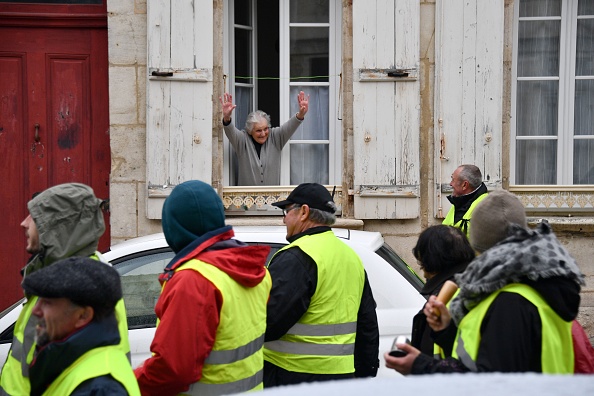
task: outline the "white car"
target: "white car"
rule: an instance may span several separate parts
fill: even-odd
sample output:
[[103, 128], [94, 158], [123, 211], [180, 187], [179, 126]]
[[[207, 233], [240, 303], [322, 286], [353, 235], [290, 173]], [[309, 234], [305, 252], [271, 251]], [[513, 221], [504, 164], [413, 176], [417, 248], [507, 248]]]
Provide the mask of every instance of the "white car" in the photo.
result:
[[[359, 254], [364, 264], [377, 306], [380, 337], [380, 369], [377, 376], [397, 376], [396, 371], [385, 368], [382, 355], [389, 349], [395, 337], [399, 335], [410, 336], [413, 317], [423, 305], [426, 300], [418, 293], [423, 283], [410, 267], [385, 243], [380, 233], [343, 229], [333, 229], [334, 233]], [[156, 318], [154, 308], [160, 293], [160, 285], [157, 278], [174, 254], [170, 249], [162, 233], [132, 239], [113, 246], [110, 250], [102, 255], [121, 273], [124, 298], [127, 310], [130, 342], [133, 367], [137, 366], [150, 356], [150, 345], [154, 335]], [[286, 227], [247, 226], [236, 226], [234, 229], [236, 238], [249, 244], [264, 244], [272, 246], [270, 256], [286, 244]], [[14, 324], [22, 307], [21, 300], [0, 314], [0, 362], [4, 362], [11, 344]]]

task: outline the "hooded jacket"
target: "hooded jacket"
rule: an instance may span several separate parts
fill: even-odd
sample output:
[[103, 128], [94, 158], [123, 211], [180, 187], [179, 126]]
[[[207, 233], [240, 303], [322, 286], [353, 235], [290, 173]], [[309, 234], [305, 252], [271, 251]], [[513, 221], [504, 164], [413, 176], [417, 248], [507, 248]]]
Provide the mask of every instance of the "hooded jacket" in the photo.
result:
[[39, 233], [40, 252], [31, 258], [24, 269], [25, 275], [47, 266], [60, 259], [73, 256], [90, 256], [97, 250], [99, 239], [105, 231], [105, 226], [102, 212], [100, 208], [102, 201], [95, 196], [91, 187], [78, 183], [68, 183], [55, 186], [46, 190], [28, 202], [28, 209]]
[[[99, 239], [105, 231], [103, 216], [100, 206], [102, 201], [95, 196], [91, 187], [78, 183], [68, 183], [52, 187], [42, 192], [28, 202], [28, 208], [37, 229], [40, 247], [39, 253], [33, 255], [22, 270], [24, 277], [61, 259], [73, 256], [93, 256], [96, 252]], [[31, 360], [35, 344], [34, 335], [35, 318], [30, 315], [37, 298], [30, 298], [26, 303], [16, 323], [11, 350], [3, 367], [0, 382], [3, 389], [9, 393], [28, 393], [30, 387], [27, 365]], [[120, 324], [122, 349], [127, 353], [130, 351], [127, 334], [127, 324], [125, 320]], [[119, 317], [126, 318], [123, 300], [119, 304]]]
[[165, 202], [163, 209], [163, 228], [166, 239], [176, 254], [158, 280], [165, 283], [155, 308], [158, 324], [151, 347], [152, 357], [145, 361], [135, 372], [142, 395], [165, 395], [183, 393], [191, 385], [201, 379], [203, 366], [214, 345], [224, 297], [218, 288], [198, 272], [193, 270], [175, 271], [190, 260], [198, 260], [214, 266], [227, 274], [237, 282], [238, 287], [252, 288], [258, 286], [268, 274], [265, 265], [270, 246], [251, 246], [233, 239], [234, 232], [230, 226], [224, 226], [224, 215], [222, 203], [210, 185], [197, 181], [189, 181], [177, 186]]
[[[492, 293], [507, 285], [519, 283], [529, 286], [539, 293], [554, 312], [565, 322], [570, 322], [576, 318], [580, 302], [580, 286], [584, 281], [576, 262], [553, 234], [548, 224], [540, 223], [536, 230], [528, 230], [514, 225], [510, 236], [476, 258], [463, 273], [455, 276], [461, 292], [451, 301], [450, 309], [452, 318], [457, 324], [471, 310]], [[518, 293], [501, 292], [490, 305], [482, 322], [480, 330], [481, 340], [476, 361], [478, 372], [542, 372], [542, 331], [542, 323], [537, 307]], [[413, 375], [436, 372], [463, 372], [469, 369], [452, 357], [439, 362], [420, 354], [412, 366]]]

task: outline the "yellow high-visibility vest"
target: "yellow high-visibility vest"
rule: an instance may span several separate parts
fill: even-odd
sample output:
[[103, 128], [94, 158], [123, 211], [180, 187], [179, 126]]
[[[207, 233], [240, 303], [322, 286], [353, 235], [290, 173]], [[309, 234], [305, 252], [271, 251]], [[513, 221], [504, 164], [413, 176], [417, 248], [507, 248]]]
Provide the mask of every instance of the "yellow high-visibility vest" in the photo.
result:
[[280, 250], [276, 254], [292, 247], [297, 246], [313, 259], [317, 266], [318, 279], [316, 291], [312, 297], [308, 310], [288, 332], [278, 340], [265, 343], [264, 356], [265, 360], [288, 371], [319, 374], [345, 374], [354, 372], [354, 345], [356, 336], [357, 318], [365, 280], [364, 268], [360, 258], [354, 251], [335, 236], [331, 230], [323, 233], [303, 236]]
[[[212, 265], [194, 258], [183, 264], [174, 271], [193, 270], [198, 272], [212, 283], [220, 291], [223, 298], [219, 324], [217, 330], [213, 347], [203, 366], [201, 380], [191, 385], [186, 394], [195, 395], [219, 395], [263, 389], [263, 352], [264, 336], [266, 328], [266, 307], [272, 284], [271, 277], [267, 270], [264, 279], [256, 286], [251, 288], [242, 286], [234, 280], [225, 272]], [[164, 288], [167, 282], [163, 283]]]
[[542, 342], [541, 359], [542, 373], [573, 374], [574, 370], [574, 358], [572, 334], [571, 330], [572, 322], [566, 322], [553, 310], [536, 290], [524, 284], [514, 283], [505, 286], [490, 295], [467, 313], [459, 324], [456, 340], [453, 347], [452, 356], [458, 359], [468, 368], [472, 371], [477, 372], [476, 361], [481, 340], [480, 331], [482, 322], [491, 304], [501, 292], [511, 292], [519, 294], [532, 303], [538, 310], [542, 324]]

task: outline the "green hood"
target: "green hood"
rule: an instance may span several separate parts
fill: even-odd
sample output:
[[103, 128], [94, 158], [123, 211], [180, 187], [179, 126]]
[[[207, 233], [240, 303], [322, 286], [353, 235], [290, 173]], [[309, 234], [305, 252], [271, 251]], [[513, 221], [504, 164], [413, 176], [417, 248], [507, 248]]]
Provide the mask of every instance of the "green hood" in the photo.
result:
[[95, 196], [92, 188], [83, 184], [75, 183], [66, 183], [49, 188], [28, 202], [28, 208], [38, 230], [40, 246], [40, 252], [26, 265], [25, 274], [29, 274], [58, 260], [73, 256], [91, 256], [97, 249], [99, 239], [105, 231], [105, 225], [100, 205], [102, 201]]

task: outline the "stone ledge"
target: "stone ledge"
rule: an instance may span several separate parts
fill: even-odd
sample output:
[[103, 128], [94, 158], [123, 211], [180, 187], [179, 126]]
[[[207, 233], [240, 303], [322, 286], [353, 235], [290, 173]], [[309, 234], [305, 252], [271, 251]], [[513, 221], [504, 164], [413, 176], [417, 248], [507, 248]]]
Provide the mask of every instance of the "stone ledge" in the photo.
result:
[[572, 217], [550, 216], [542, 217], [528, 217], [527, 219], [529, 226], [533, 227], [544, 220], [548, 221], [555, 233], [562, 232], [594, 233], [594, 217]]
[[[237, 226], [284, 226], [282, 216], [243, 216], [241, 217], [226, 217], [226, 225]], [[332, 227], [339, 228], [345, 228], [358, 230], [362, 230], [364, 226], [364, 222], [362, 220], [337, 218], [336, 222]]]

